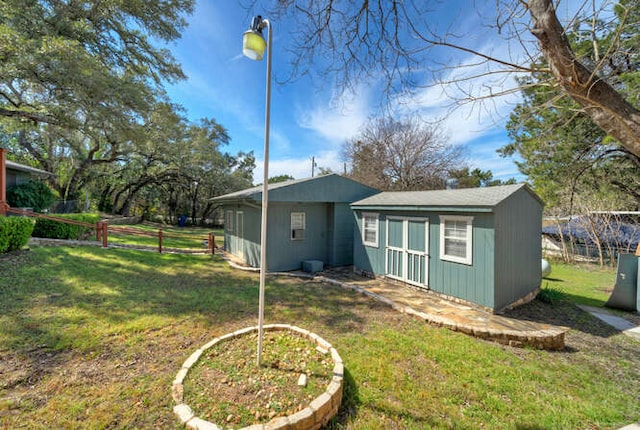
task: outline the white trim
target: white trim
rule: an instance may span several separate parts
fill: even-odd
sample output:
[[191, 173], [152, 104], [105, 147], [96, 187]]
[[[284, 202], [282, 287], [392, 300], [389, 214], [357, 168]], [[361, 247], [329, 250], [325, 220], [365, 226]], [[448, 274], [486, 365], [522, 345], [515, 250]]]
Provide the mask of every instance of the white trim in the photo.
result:
[[225, 225], [225, 231], [229, 233], [235, 232], [234, 231], [234, 215], [233, 210], [227, 210], [226, 212]]
[[[363, 244], [366, 246], [378, 248], [379, 244], [379, 213], [367, 212], [362, 212], [362, 234]], [[366, 221], [366, 217], [375, 217], [375, 241], [367, 241], [366, 238], [366, 227], [365, 229]]]
[[[464, 264], [468, 265], [472, 265], [473, 260], [472, 256], [473, 242], [473, 228], [472, 223], [474, 218], [469, 216], [440, 215], [440, 246], [439, 248], [441, 260]], [[466, 223], [466, 237], [464, 238], [466, 247], [465, 248], [465, 257], [450, 255], [445, 254], [445, 225], [447, 221], [458, 221]]]
[[235, 219], [235, 230], [234, 235], [236, 243], [234, 255], [244, 260], [244, 215], [243, 211], [237, 211]]
[[[306, 212], [290, 212], [290, 239], [293, 241], [297, 241], [304, 240], [306, 235]], [[294, 224], [294, 216], [299, 217]]]
[[[428, 288], [429, 282], [429, 217], [414, 217], [388, 216], [385, 223], [386, 229], [385, 258], [385, 276], [423, 288]], [[425, 250], [421, 252], [409, 249], [409, 230], [408, 226], [411, 221], [424, 223], [425, 243]], [[417, 282], [409, 279], [409, 259], [412, 256], [420, 256], [424, 257], [424, 283]], [[402, 221], [402, 247], [395, 247], [389, 245], [389, 221]], [[392, 275], [389, 270], [389, 251], [392, 251], [393, 255], [397, 254], [402, 257], [401, 276]]]

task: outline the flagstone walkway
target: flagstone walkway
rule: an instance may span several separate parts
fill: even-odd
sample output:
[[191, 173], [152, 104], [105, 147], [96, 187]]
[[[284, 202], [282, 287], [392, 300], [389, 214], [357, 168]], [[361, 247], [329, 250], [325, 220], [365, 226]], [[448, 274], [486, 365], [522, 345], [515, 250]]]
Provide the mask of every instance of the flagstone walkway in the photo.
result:
[[516, 347], [530, 346], [538, 349], [559, 350], [564, 348], [564, 335], [569, 328], [529, 321], [514, 319], [499, 315], [468, 305], [456, 303], [429, 291], [417, 289], [404, 284], [383, 278], [371, 279], [360, 276], [348, 268], [340, 268], [318, 273], [315, 278], [360, 292], [388, 304], [393, 308], [403, 313], [417, 317], [432, 325], [443, 327], [480, 338]]
[[[535, 322], [510, 318], [500, 315], [493, 314], [481, 309], [447, 300], [432, 292], [411, 287], [401, 283], [382, 278], [370, 279], [354, 273], [351, 267], [325, 270], [314, 275], [302, 272], [287, 272], [280, 275], [309, 277], [356, 291], [388, 304], [395, 310], [419, 318], [432, 325], [460, 332], [483, 339], [517, 347], [531, 346], [538, 349], [559, 350], [564, 349], [564, 337], [569, 328]], [[244, 270], [258, 271], [258, 269], [237, 263], [230, 254], [217, 252], [234, 267]], [[269, 275], [279, 275], [278, 273], [269, 273]]]

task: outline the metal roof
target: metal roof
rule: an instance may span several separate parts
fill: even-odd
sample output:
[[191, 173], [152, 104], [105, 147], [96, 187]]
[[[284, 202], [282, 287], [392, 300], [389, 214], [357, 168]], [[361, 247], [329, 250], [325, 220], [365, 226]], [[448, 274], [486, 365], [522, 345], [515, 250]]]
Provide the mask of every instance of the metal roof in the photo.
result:
[[18, 171], [30, 173], [39, 175], [48, 176], [53, 176], [53, 173], [48, 172], [40, 169], [18, 163], [6, 159], [6, 168]]
[[445, 190], [418, 191], [384, 192], [353, 203], [351, 206], [358, 209], [380, 207], [413, 208], [481, 208], [490, 209], [496, 206], [513, 194], [524, 189], [542, 203], [539, 197], [529, 189], [525, 182], [521, 184], [476, 188]]
[[[286, 202], [331, 202], [350, 203], [380, 191], [346, 177], [336, 174], [329, 174], [277, 183], [268, 184], [269, 201]], [[233, 202], [244, 201], [259, 202], [262, 198], [262, 185], [213, 198], [212, 201], [219, 202]]]
[[[222, 200], [244, 199], [251, 198], [260, 198], [262, 191], [262, 185], [258, 185], [253, 187], [212, 198], [213, 201]], [[309, 178], [297, 179], [281, 182], [270, 184], [268, 184], [268, 191], [270, 191], [298, 184], [317, 179], [319, 177], [311, 177]]]

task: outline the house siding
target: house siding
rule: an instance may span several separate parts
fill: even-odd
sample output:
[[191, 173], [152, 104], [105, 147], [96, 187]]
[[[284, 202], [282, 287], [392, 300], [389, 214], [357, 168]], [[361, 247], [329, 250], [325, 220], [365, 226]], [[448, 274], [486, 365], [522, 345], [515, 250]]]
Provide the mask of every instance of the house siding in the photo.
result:
[[494, 243], [493, 215], [489, 213], [465, 213], [464, 216], [473, 216], [472, 227], [472, 264], [470, 265], [441, 260], [439, 246], [441, 233], [440, 228], [440, 215], [460, 215], [460, 213], [439, 213], [430, 213], [430, 271], [429, 288], [434, 291], [443, 294], [456, 297], [479, 304], [486, 307], [493, 308], [494, 304], [494, 294], [493, 290], [494, 280]]
[[495, 226], [496, 245], [495, 250], [495, 264], [496, 284], [494, 301], [496, 309], [501, 309], [540, 287], [541, 279], [541, 263], [542, 253], [540, 237], [542, 225], [542, 205], [530, 195], [527, 190], [522, 189], [496, 207]]
[[355, 210], [353, 212], [355, 220], [354, 240], [353, 263], [354, 267], [371, 274], [381, 275], [385, 273], [385, 255], [386, 233], [385, 214], [379, 214], [378, 223], [378, 247], [365, 246], [363, 242], [362, 225], [362, 215], [363, 211]]
[[[300, 269], [304, 260], [319, 260], [328, 265], [335, 266], [349, 265], [353, 264], [354, 221], [350, 206], [350, 202], [368, 197], [379, 191], [344, 177], [333, 174], [308, 179], [270, 185], [268, 211], [267, 254], [267, 267], [269, 271], [283, 271]], [[253, 188], [232, 193], [212, 199], [221, 204], [222, 211], [232, 210], [236, 220], [238, 210], [244, 213], [244, 239], [240, 240], [237, 236], [236, 225], [232, 232], [225, 228], [225, 250], [237, 256], [241, 255], [244, 262], [253, 267], [260, 267], [260, 236], [262, 187]], [[291, 240], [291, 212], [305, 212], [305, 236], [303, 240]]]
[[343, 266], [353, 264], [354, 230], [354, 225], [351, 208], [348, 203], [337, 203], [329, 206], [328, 210], [329, 238], [329, 254], [327, 258], [327, 263], [332, 266]]
[[[267, 246], [268, 250], [267, 259], [267, 266], [269, 271], [284, 271], [300, 269], [304, 260], [320, 260], [326, 263], [328, 254], [328, 238], [326, 229], [327, 221], [327, 213], [325, 204], [315, 203], [298, 203], [294, 204], [278, 203], [269, 203], [269, 213]], [[290, 229], [292, 212], [305, 212], [305, 235], [303, 240], [291, 240], [291, 234]]]

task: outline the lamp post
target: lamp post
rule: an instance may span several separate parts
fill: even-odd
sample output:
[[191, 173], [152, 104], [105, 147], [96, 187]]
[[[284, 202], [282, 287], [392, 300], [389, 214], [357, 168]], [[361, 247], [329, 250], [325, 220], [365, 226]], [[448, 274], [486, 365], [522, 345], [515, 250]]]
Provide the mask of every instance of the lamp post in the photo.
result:
[[[261, 253], [260, 266], [258, 331], [257, 362], [257, 366], [261, 365], [263, 331], [264, 309], [264, 294], [267, 265], [266, 255], [267, 233], [268, 191], [269, 136], [270, 122], [271, 65], [272, 55], [272, 29], [269, 21], [259, 16], [255, 16], [252, 20], [249, 30], [245, 31], [243, 35], [243, 54], [253, 60], [261, 60], [264, 55], [265, 48], [268, 48], [267, 57], [266, 88], [265, 125], [264, 150], [264, 157], [261, 216], [261, 230], [260, 249]], [[265, 41], [262, 31], [266, 26], [268, 34], [268, 42]]]

